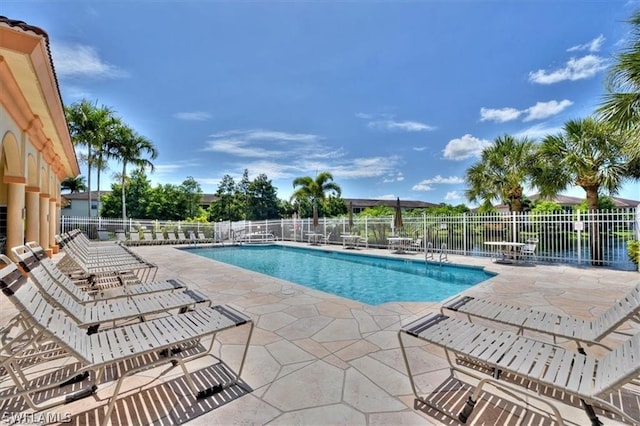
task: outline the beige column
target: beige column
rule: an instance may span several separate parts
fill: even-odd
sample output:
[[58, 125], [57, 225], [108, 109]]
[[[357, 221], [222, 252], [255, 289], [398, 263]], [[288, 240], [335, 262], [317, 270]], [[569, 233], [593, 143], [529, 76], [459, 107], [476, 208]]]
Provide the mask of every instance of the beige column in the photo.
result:
[[55, 236], [58, 231], [58, 211], [55, 198], [49, 198], [49, 232], [48, 245], [52, 250], [53, 253], [57, 253], [58, 249], [57, 244], [55, 240]]
[[39, 240], [40, 244], [47, 253], [52, 254], [48, 244], [49, 238], [49, 198], [49, 194], [40, 193], [40, 214], [39, 221], [40, 225], [39, 232]]
[[40, 244], [39, 236], [40, 222], [40, 214], [39, 212], [40, 208], [39, 187], [28, 187], [26, 189], [26, 241], [35, 241]]
[[7, 239], [5, 252], [11, 256], [10, 252], [11, 248], [24, 244], [24, 230], [25, 192], [26, 182], [24, 178], [20, 177], [15, 177], [5, 176], [4, 180], [7, 185], [7, 194], [8, 198], [7, 213]]

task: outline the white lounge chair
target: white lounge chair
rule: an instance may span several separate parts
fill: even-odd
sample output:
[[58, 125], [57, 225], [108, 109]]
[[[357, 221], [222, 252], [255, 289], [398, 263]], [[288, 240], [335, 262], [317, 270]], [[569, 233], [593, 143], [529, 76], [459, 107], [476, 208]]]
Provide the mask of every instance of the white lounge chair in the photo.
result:
[[640, 284], [637, 284], [624, 298], [616, 302], [602, 314], [597, 317], [589, 319], [556, 314], [531, 308], [525, 308], [462, 295], [457, 295], [443, 302], [441, 309], [462, 313], [471, 321], [472, 317], [482, 318], [517, 327], [518, 333], [522, 334], [525, 331], [532, 331], [546, 334], [552, 336], [555, 342], [557, 338], [563, 338], [575, 341], [579, 348], [582, 343], [589, 345], [598, 345], [608, 348], [601, 341], [627, 321], [640, 322]]
[[[431, 313], [404, 326], [399, 330], [398, 337], [416, 404], [429, 406], [455, 418], [455, 414], [445, 411], [446, 407], [438, 406], [419, 393], [407, 354], [405, 340], [408, 336], [433, 344], [445, 350], [452, 371], [456, 371], [480, 380], [458, 418], [462, 423], [466, 422], [480, 396], [484, 385], [489, 384], [511, 395], [521, 394], [520, 401], [536, 400], [548, 406], [561, 426], [564, 422], [556, 404], [559, 398], [565, 403], [567, 395], [579, 399], [592, 424], [601, 424], [593, 411], [593, 405], [618, 415], [627, 421], [640, 425], [637, 406], [616, 405], [619, 395], [612, 395], [624, 386], [633, 382], [640, 374], [640, 333], [636, 334], [602, 357], [596, 357], [579, 353], [556, 345], [531, 339], [505, 331], [500, 331], [435, 313]], [[545, 387], [553, 391], [554, 399], [544, 398], [538, 394], [541, 389], [536, 386]], [[515, 379], [508, 382], [498, 378], [505, 374]], [[465, 364], [477, 368], [464, 368]], [[530, 389], [529, 384], [535, 384], [534, 389]]]
[[[169, 369], [180, 366], [189, 389], [195, 398], [205, 398], [238, 384], [244, 365], [254, 323], [249, 317], [226, 305], [222, 305], [199, 309], [179, 315], [165, 317], [109, 329], [88, 336], [64, 311], [50, 305], [35, 288], [11, 277], [22, 274], [10, 265], [0, 269], [0, 283], [13, 282], [10, 286], [2, 285], [2, 291], [26, 320], [24, 324], [29, 328], [20, 337], [20, 345], [12, 341], [0, 348], [0, 367], [12, 373], [3, 377], [6, 382], [0, 397], [0, 402], [22, 398], [33, 411], [40, 411], [93, 395], [104, 381], [117, 379], [101, 424], [108, 424], [111, 420], [111, 414], [123, 381], [129, 376], [162, 365], [169, 365]], [[249, 328], [237, 374], [212, 352], [217, 333], [247, 324]], [[26, 363], [21, 361], [41, 351], [43, 342], [47, 342], [56, 348], [57, 352], [63, 351], [68, 363], [78, 363], [78, 369], [74, 369], [70, 377], [63, 367], [52, 372], [43, 372], [40, 363]], [[224, 373], [216, 378], [221, 381], [213, 385], [207, 383], [204, 388], [200, 380], [199, 389], [187, 368], [187, 362], [209, 355], [224, 367]], [[202, 343], [207, 340], [211, 341], [206, 349], [184, 353], [180, 349]], [[84, 389], [68, 394], [70, 385], [81, 382], [90, 381]], [[118, 375], [111, 379], [105, 370], [117, 365]]]
[[[34, 242], [29, 242], [22, 246], [13, 247], [12, 251], [25, 271], [29, 272], [33, 262], [41, 264], [54, 280], [70, 280], [78, 289], [92, 298], [98, 299], [148, 293], [159, 291], [170, 291], [186, 289], [187, 285], [176, 279], [170, 279], [161, 281], [147, 282], [141, 281], [136, 275], [125, 272], [93, 277], [92, 280], [74, 278], [61, 270], [55, 262], [47, 256], [43, 248], [39, 246]], [[32, 252], [33, 259], [22, 253]]]
[[[211, 305], [211, 301], [203, 294], [194, 290], [187, 290], [176, 292], [157, 292], [123, 297], [98, 300], [87, 300], [70, 281], [56, 281], [46, 272], [41, 265], [30, 269], [28, 277], [13, 276], [27, 285], [35, 285], [40, 293], [49, 303], [60, 308], [73, 318], [79, 327], [86, 328], [88, 333], [95, 333], [102, 324], [115, 325], [119, 322], [135, 319], [143, 322], [151, 316], [166, 315], [178, 312], [182, 313], [195, 308], [200, 305]], [[4, 255], [0, 255], [0, 259], [11, 268], [15, 269], [16, 265], [9, 265], [12, 261]], [[15, 283], [3, 283], [10, 286]]]

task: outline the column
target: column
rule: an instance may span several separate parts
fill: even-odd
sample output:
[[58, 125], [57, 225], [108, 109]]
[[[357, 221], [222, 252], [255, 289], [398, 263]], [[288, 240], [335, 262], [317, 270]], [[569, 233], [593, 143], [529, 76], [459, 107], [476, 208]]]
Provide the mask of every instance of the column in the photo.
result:
[[50, 255], [51, 253], [48, 242], [49, 240], [49, 194], [40, 193], [40, 213], [39, 222], [40, 224], [38, 241], [42, 248]]
[[33, 241], [39, 242], [39, 234], [40, 224], [39, 213], [40, 207], [39, 188], [35, 187], [26, 187], [26, 238], [26, 242]]
[[58, 228], [58, 211], [56, 205], [56, 198], [49, 198], [49, 232], [48, 245], [52, 250], [54, 254], [58, 252], [58, 247], [55, 238]]
[[26, 183], [24, 178], [8, 177], [4, 177], [7, 184], [8, 203], [7, 208], [7, 232], [6, 253], [10, 253], [11, 248], [24, 244], [24, 227], [25, 189]]

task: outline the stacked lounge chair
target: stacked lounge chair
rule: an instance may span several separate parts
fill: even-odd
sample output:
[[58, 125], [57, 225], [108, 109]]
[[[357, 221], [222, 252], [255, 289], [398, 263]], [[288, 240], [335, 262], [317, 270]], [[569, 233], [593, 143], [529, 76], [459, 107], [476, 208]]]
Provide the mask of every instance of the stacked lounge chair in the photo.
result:
[[70, 232], [56, 237], [65, 254], [64, 258], [59, 261], [59, 265], [66, 273], [87, 278], [125, 272], [136, 275], [141, 280], [152, 280], [155, 276], [157, 266], [148, 262], [126, 247], [112, 242], [102, 243], [92, 243], [80, 232]]
[[[60, 301], [61, 292], [54, 296], [46, 292], [52, 285], [46, 272], [36, 267], [30, 271], [31, 278], [26, 277], [8, 257], [1, 255], [0, 264], [0, 290], [15, 306], [19, 314], [10, 327], [21, 329], [15, 338], [2, 341], [0, 349], [0, 381], [4, 382], [0, 396], [0, 402], [20, 398], [35, 412], [94, 395], [102, 381], [118, 379], [108, 403], [101, 423], [108, 423], [123, 381], [129, 376], [162, 365], [169, 365], [166, 371], [180, 365], [187, 385], [196, 398], [205, 398], [239, 383], [254, 325], [250, 318], [227, 305], [209, 306], [126, 325], [118, 325], [90, 334], [83, 327], [88, 324], [77, 318], [67, 302]], [[212, 352], [217, 333], [245, 325], [249, 327], [237, 374]], [[187, 363], [195, 359], [211, 356], [222, 368], [216, 384], [196, 382], [187, 368]], [[117, 365], [118, 375], [111, 379], [105, 370]], [[64, 358], [59, 367], [44, 363], [55, 358]], [[83, 389], [75, 392], [72, 388], [78, 383], [86, 383]], [[78, 367], [71, 372], [65, 367], [72, 363]], [[44, 282], [35, 285], [35, 275]], [[185, 348], [199, 349], [184, 352]], [[94, 309], [90, 303], [88, 309]]]
[[88, 293], [79, 288], [67, 277], [63, 275], [53, 278], [48, 271], [38, 260], [35, 254], [25, 246], [12, 248], [15, 256], [19, 259], [19, 263], [29, 275], [26, 279], [35, 286], [42, 296], [52, 304], [64, 310], [69, 316], [73, 317], [80, 327], [87, 328], [89, 333], [95, 333], [102, 324], [111, 324], [115, 325], [120, 322], [134, 320], [144, 321], [154, 316], [166, 315], [174, 311], [182, 313], [203, 305], [211, 306], [211, 302], [205, 295], [197, 291], [185, 289], [178, 291], [159, 291], [99, 299], [96, 299]]
[[[30, 260], [39, 262], [55, 280], [69, 279], [76, 285], [96, 299], [98, 299], [155, 292], [160, 291], [172, 291], [185, 289], [186, 285], [178, 279], [170, 279], [162, 281], [148, 282], [142, 282], [135, 276], [125, 273], [119, 273], [112, 275], [97, 277], [92, 282], [82, 279], [77, 279], [64, 273], [55, 262], [46, 255], [43, 248], [39, 246], [34, 242], [30, 242], [25, 245], [14, 248], [19, 253], [16, 253], [17, 258], [20, 258], [22, 252], [31, 251], [35, 259]], [[21, 258], [20, 262], [23, 269], [28, 272], [31, 266]]]

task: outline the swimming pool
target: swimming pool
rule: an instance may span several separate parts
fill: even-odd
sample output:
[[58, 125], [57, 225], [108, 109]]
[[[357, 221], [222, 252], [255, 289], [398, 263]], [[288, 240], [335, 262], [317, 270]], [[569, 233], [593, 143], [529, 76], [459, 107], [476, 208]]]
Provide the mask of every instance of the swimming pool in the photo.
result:
[[184, 249], [204, 257], [289, 281], [305, 286], [372, 305], [398, 301], [412, 302], [441, 301], [493, 276], [481, 268], [431, 264], [416, 260], [396, 259], [351, 253], [309, 249], [277, 245], [263, 246], [239, 246]]

